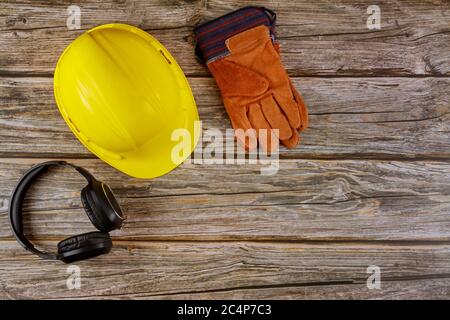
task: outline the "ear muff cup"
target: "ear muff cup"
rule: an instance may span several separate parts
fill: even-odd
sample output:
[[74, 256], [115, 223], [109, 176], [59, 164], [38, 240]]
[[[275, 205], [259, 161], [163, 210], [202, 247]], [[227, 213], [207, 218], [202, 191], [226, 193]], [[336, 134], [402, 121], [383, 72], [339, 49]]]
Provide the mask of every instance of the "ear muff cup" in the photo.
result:
[[99, 230], [103, 232], [107, 232], [111, 231], [111, 229], [108, 224], [102, 216], [102, 213], [95, 210], [95, 204], [89, 195], [88, 189], [90, 185], [88, 185], [82, 189], [81, 194], [81, 200], [86, 213], [89, 218], [95, 227]]
[[98, 232], [100, 231], [95, 231], [70, 237], [58, 243], [57, 247], [61, 260], [67, 263], [86, 259], [110, 252], [112, 245], [112, 241], [108, 233]]

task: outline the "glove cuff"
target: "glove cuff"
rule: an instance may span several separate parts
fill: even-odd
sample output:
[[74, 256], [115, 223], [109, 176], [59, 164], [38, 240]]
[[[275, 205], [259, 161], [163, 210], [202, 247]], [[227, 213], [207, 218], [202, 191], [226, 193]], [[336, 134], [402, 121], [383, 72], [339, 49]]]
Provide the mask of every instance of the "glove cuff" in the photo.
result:
[[275, 13], [270, 10], [263, 7], [258, 7], [251, 6], [242, 8], [200, 25], [194, 29], [195, 37], [197, 41], [195, 51], [197, 59], [203, 63], [209, 63], [215, 60], [226, 56], [230, 54], [225, 42], [227, 39], [237, 34], [260, 25], [264, 25], [268, 27], [273, 41], [274, 39], [274, 30], [276, 17]]

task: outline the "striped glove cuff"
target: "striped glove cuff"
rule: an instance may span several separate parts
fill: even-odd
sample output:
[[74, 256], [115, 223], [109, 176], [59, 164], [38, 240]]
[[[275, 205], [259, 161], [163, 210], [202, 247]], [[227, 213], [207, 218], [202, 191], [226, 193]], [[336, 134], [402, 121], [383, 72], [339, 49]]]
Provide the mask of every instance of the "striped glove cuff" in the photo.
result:
[[200, 25], [194, 29], [195, 37], [197, 41], [195, 51], [197, 59], [203, 63], [209, 63], [215, 60], [229, 55], [229, 51], [225, 43], [227, 39], [237, 34], [260, 25], [268, 26], [273, 40], [274, 38], [274, 31], [276, 16], [274, 12], [264, 7], [258, 7], [250, 6], [242, 8]]

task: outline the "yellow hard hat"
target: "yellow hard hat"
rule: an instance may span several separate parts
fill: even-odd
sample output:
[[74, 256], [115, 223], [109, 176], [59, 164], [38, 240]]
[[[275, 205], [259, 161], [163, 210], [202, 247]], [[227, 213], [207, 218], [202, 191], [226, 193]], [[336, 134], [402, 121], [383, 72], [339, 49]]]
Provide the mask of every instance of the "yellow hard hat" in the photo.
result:
[[[115, 168], [129, 175], [140, 178], [151, 178], [160, 176], [172, 170], [186, 159], [194, 149], [199, 137], [198, 131], [194, 129], [198, 114], [194, 99], [187, 80], [178, 64], [168, 51], [153, 37], [141, 29], [125, 24], [106, 24], [94, 28], [82, 34], [67, 47], [59, 59], [54, 74], [54, 91], [57, 104], [62, 116], [72, 131], [87, 149]], [[188, 146], [181, 153], [173, 157], [181, 142]], [[190, 135], [172, 135], [178, 128]]]

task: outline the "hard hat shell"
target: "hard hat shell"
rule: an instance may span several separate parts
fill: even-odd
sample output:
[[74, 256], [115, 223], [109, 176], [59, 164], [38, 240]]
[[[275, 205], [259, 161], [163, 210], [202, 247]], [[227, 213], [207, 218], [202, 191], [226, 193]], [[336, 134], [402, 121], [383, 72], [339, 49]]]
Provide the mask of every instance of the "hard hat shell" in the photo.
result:
[[[192, 93], [186, 78], [176, 61], [160, 42], [143, 30], [126, 24], [106, 24], [94, 28], [82, 34], [67, 47], [59, 59], [54, 74], [54, 92], [56, 101], [62, 116], [74, 134], [87, 149], [115, 168], [131, 176], [141, 178], [151, 178], [160, 176], [170, 171], [180, 164], [192, 153], [200, 135], [194, 129], [198, 114]], [[188, 148], [177, 157], [171, 155], [181, 141], [172, 140], [172, 134], [177, 128], [189, 134], [190, 141], [184, 141]]]

